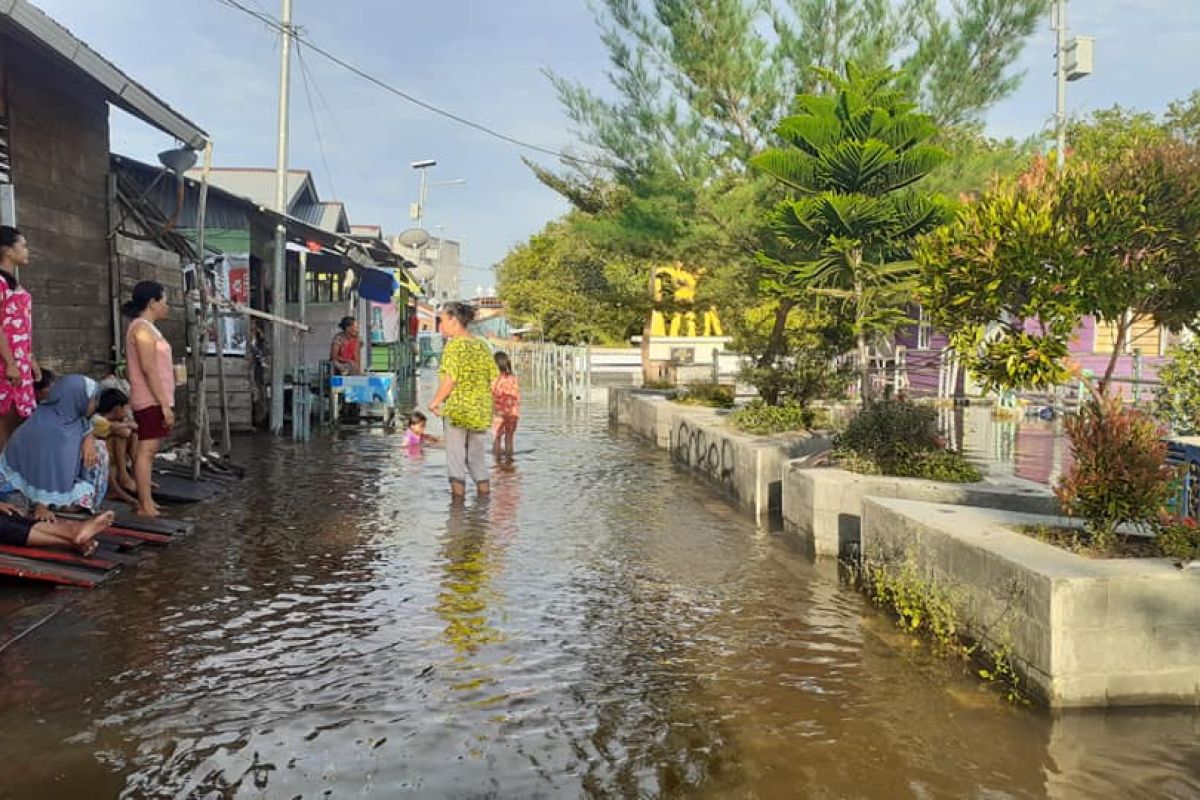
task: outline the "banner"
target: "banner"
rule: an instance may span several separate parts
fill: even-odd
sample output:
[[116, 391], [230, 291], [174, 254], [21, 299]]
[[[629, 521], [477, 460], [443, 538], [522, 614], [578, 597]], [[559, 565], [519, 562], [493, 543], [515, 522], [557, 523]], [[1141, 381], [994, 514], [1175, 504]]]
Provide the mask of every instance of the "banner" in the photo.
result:
[[370, 303], [371, 323], [371, 335], [372, 343], [393, 343], [399, 341], [401, 337], [400, 324], [400, 310], [396, 302], [386, 304]]
[[[250, 305], [250, 274], [248, 254], [227, 254], [215, 263], [207, 277], [210, 296], [217, 297], [236, 305]], [[219, 327], [224, 354], [244, 356], [247, 350], [248, 326], [246, 317], [220, 317], [219, 325], [209, 324], [208, 354], [215, 354], [217, 330]]]

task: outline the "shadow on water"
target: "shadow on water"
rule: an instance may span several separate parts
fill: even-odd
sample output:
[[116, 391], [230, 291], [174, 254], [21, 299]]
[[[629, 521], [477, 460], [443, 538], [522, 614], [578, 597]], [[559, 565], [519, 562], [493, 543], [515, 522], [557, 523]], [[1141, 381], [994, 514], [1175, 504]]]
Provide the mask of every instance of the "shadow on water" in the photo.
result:
[[[515, 463], [495, 466], [490, 499], [451, 503], [440, 449], [407, 454], [396, 437], [361, 431], [305, 444], [255, 439], [239, 443], [250, 474], [242, 490], [196, 509], [197, 533], [96, 591], [50, 597], [68, 603], [36, 632], [0, 654], [0, 747], [5, 756], [0, 798], [449, 797], [962, 798], [1191, 797], [1200, 795], [1200, 716], [1190, 712], [1133, 711], [1059, 716], [1008, 707], [957, 664], [931, 657], [838, 580], [834, 566], [810, 561], [786, 534], [761, 529], [671, 465], [666, 455], [610, 431], [601, 408], [564, 407], [529, 398]], [[37, 595], [5, 593], [6, 603], [44, 603]]]

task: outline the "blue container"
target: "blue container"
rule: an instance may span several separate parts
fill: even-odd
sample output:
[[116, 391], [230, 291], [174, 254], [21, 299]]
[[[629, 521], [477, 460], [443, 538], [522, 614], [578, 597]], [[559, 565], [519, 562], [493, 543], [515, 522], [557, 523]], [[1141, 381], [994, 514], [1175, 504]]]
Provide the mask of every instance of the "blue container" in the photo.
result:
[[1185, 470], [1180, 492], [1175, 501], [1173, 509], [1176, 513], [1196, 519], [1200, 519], [1200, 437], [1176, 437], [1168, 440], [1167, 463], [1183, 466]]
[[342, 393], [342, 402], [358, 404], [378, 404], [394, 405], [395, 398], [394, 389], [394, 376], [389, 374], [369, 374], [371, 375], [350, 376], [332, 375], [330, 381], [331, 390]]

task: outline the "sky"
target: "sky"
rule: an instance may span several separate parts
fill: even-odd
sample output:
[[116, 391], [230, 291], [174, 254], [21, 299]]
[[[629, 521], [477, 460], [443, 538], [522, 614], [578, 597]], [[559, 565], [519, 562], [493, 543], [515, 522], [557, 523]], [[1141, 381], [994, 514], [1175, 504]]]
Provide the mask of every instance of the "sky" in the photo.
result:
[[[464, 243], [464, 293], [494, 284], [489, 269], [510, 249], [567, 209], [564, 200], [538, 182], [522, 162], [520, 150], [408, 104], [347, 73], [311, 51], [293, 62], [290, 166], [312, 169], [321, 199], [344, 201], [352, 224], [379, 224], [390, 234], [410, 226], [409, 206], [416, 198], [418, 182], [410, 161], [436, 158], [429, 182], [466, 180], [466, 184], [430, 188], [424, 227]], [[400, 0], [293, 0], [294, 21], [312, 41], [409, 93], [522, 140], [558, 150], [571, 144], [573, 134], [543, 71], [547, 69], [601, 88], [607, 60], [585, 0], [445, 0], [435, 3]], [[216, 0], [33, 0], [43, 10], [214, 137], [216, 167], [274, 166], [279, 54], [278, 33]], [[1096, 74], [1069, 86], [1069, 108], [1074, 114], [1118, 104], [1156, 111], [1200, 86], [1200, 1], [1190, 0], [1074, 0], [1068, 9], [1071, 34], [1096, 36]], [[993, 135], [1024, 137], [1038, 133], [1053, 116], [1053, 37], [1048, 18], [1026, 47], [1017, 68], [1026, 74], [1020, 90], [987, 113], [987, 127]], [[156, 152], [175, 145], [169, 136], [114, 110], [111, 135], [113, 151], [156, 164]], [[242, 0], [247, 6], [279, 16], [280, 0]], [[550, 157], [527, 154], [550, 166]]]

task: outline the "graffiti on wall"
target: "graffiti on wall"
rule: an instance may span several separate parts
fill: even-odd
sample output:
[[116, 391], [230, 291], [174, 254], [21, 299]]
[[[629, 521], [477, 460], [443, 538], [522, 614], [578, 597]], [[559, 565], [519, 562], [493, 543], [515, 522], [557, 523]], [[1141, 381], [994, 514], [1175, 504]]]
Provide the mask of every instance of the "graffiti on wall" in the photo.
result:
[[679, 419], [672, 431], [671, 438], [671, 451], [675, 461], [703, 475], [716, 484], [724, 488], [736, 497], [737, 491], [735, 480], [737, 467], [734, 447], [729, 440], [708, 434], [702, 427], [691, 424], [686, 419]]

